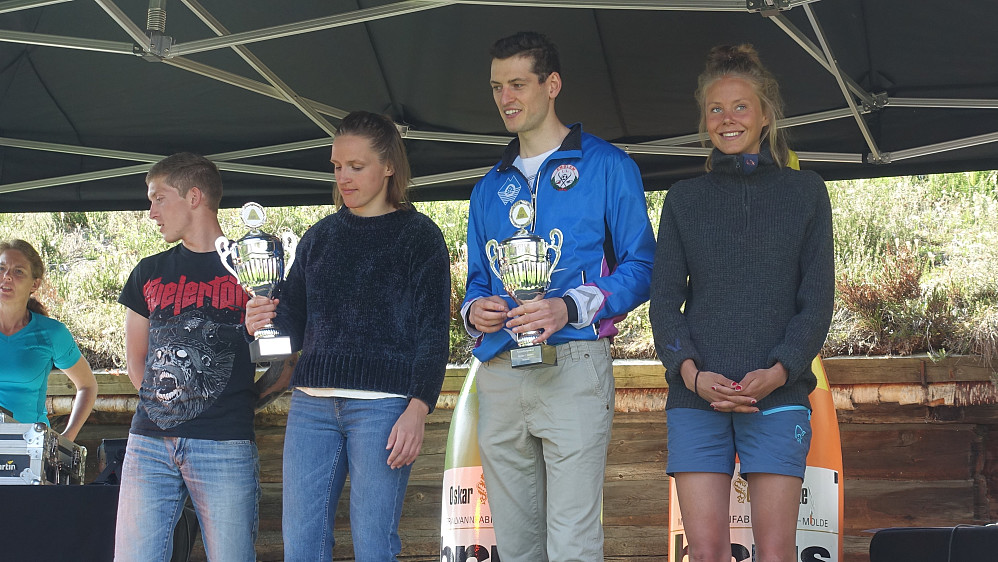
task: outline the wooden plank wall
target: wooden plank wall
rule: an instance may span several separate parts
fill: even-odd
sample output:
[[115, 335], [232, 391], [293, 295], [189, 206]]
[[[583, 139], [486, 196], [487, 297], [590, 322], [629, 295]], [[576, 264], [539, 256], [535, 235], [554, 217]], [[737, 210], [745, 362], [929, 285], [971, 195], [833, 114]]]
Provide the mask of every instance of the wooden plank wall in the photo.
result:
[[[998, 398], [991, 369], [969, 358], [950, 358], [935, 363], [924, 357], [884, 359], [868, 358], [832, 358], [825, 362], [835, 399], [843, 445], [845, 494], [844, 562], [867, 562], [871, 529], [898, 526], [947, 526], [996, 522], [998, 516]], [[660, 365], [650, 362], [621, 362], [616, 365], [617, 406], [606, 472], [604, 515], [607, 561], [667, 561], [669, 482], [665, 475], [666, 437], [664, 398], [667, 393]], [[428, 418], [423, 454], [414, 467], [402, 516], [403, 559], [409, 561], [439, 561], [439, 519], [444, 452], [453, 404], [465, 371], [450, 371], [437, 411]], [[281, 465], [286, 401], [284, 397], [256, 417], [263, 486], [258, 559], [282, 560], [280, 525], [281, 497]], [[101, 401], [79, 438], [90, 449], [88, 480], [95, 475], [96, 452], [101, 438], [125, 437], [135, 398], [128, 381], [113, 375], [101, 374]], [[351, 560], [347, 493], [338, 509], [336, 560]], [[54, 375], [50, 388], [50, 408], [58, 415], [68, 413], [69, 383]], [[198, 543], [194, 559], [205, 560]]]

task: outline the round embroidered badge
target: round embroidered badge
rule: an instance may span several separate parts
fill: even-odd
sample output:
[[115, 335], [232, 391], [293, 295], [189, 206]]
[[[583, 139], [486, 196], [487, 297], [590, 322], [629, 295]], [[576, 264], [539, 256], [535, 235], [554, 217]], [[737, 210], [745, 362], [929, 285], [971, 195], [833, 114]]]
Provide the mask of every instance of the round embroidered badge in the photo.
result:
[[557, 167], [554, 171], [551, 177], [551, 184], [556, 190], [565, 191], [575, 186], [579, 180], [579, 173], [576, 167], [570, 164], [564, 164]]

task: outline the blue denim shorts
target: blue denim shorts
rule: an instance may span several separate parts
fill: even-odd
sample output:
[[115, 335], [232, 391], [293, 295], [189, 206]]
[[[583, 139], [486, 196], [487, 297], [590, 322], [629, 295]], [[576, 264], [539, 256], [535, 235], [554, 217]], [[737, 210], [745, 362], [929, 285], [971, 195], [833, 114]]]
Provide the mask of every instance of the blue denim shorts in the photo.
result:
[[785, 475], [803, 478], [811, 439], [810, 410], [797, 404], [754, 413], [727, 413], [688, 408], [675, 408], [667, 410], [668, 442], [668, 454], [667, 472], [670, 476], [680, 472], [707, 472], [733, 474], [736, 453], [741, 465], [741, 474], [764, 473]]

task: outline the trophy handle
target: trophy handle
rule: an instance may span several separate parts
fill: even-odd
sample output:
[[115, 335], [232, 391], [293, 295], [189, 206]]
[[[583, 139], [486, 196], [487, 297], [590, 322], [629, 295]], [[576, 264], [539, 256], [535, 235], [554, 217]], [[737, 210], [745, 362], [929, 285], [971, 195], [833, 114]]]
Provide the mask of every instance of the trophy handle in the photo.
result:
[[499, 243], [494, 239], [490, 239], [487, 243], [485, 249], [486, 256], [489, 261], [490, 268], [497, 278], [502, 282], [502, 276], [496, 267], [496, 263], [499, 258], [498, 251], [499, 253]]
[[224, 236], [219, 236], [215, 241], [216, 252], [220, 255], [222, 265], [238, 280], [239, 278], [235, 270], [230, 264], [230, 257], [234, 249], [229, 239]]
[[296, 249], [299, 239], [291, 230], [287, 230], [281, 233], [281, 239], [285, 255], [284, 276], [287, 277], [287, 274], [290, 270], [296, 255]]
[[550, 265], [548, 278], [550, 279], [550, 274], [554, 273], [561, 256], [561, 249], [563, 241], [563, 234], [561, 230], [557, 228], [555, 228], [550, 231], [550, 237], [551, 241], [548, 246], [554, 253], [554, 258]]

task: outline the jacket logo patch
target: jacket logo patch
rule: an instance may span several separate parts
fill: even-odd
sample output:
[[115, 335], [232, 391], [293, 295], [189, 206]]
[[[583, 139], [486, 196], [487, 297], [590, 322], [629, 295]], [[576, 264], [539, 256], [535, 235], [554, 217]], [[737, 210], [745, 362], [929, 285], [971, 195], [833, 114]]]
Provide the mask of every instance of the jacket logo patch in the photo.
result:
[[579, 180], [579, 173], [576, 167], [570, 164], [564, 164], [557, 167], [554, 171], [551, 177], [551, 184], [556, 190], [563, 191], [567, 191], [576, 185]]
[[522, 187], [517, 177], [513, 174], [498, 192], [499, 197], [505, 205], [507, 205], [516, 199]]

